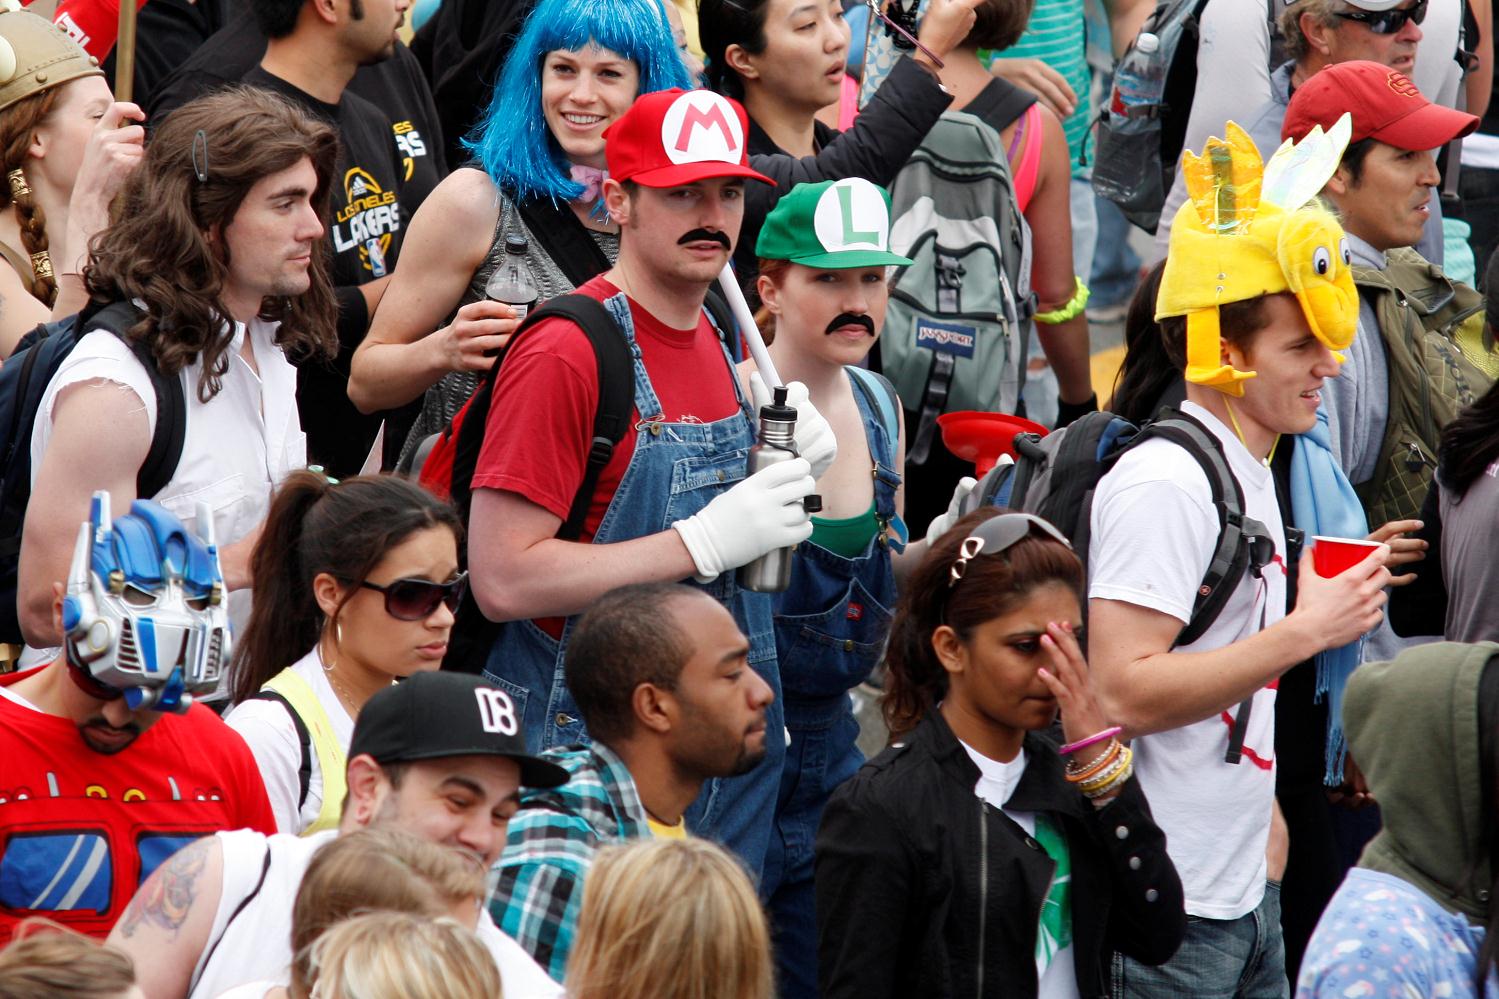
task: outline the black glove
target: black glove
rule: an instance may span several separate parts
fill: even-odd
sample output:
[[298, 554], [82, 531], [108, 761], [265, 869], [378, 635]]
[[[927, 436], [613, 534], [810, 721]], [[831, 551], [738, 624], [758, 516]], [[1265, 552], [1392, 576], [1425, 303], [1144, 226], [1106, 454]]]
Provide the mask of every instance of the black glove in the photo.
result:
[[1074, 404], [1068, 403], [1059, 399], [1057, 415], [1054, 429], [1061, 429], [1082, 416], [1098, 411], [1098, 401], [1096, 393], [1092, 393], [1084, 402]]

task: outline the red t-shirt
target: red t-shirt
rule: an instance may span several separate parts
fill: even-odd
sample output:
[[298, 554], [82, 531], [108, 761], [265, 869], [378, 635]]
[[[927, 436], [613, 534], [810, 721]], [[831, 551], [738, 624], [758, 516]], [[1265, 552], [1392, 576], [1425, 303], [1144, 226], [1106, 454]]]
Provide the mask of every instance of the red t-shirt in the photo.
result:
[[[570, 320], [543, 320], [513, 344], [501, 367], [472, 486], [514, 492], [565, 520], [584, 475], [599, 395], [597, 360], [587, 336]], [[739, 408], [732, 375], [716, 333], [704, 315], [693, 330], [672, 329], [630, 301], [636, 340], [663, 413], [646, 415], [633, 410], [632, 423], [659, 416], [667, 423], [709, 423], [732, 416]], [[632, 435], [626, 434], [601, 473], [580, 540], [591, 541], [627, 468], [634, 450]], [[602, 301], [620, 292], [602, 277], [595, 277], [576, 291]]]
[[[0, 693], [0, 853], [0, 945], [9, 939], [19, 921], [38, 914], [100, 939], [107, 935], [142, 882], [166, 859], [192, 840], [223, 830], [248, 828], [269, 834], [276, 832], [274, 817], [255, 761], [243, 739], [208, 709], [195, 704], [183, 715], [165, 714], [121, 752], [109, 756], [87, 747], [73, 722], [18, 703]], [[30, 672], [0, 678], [0, 688], [12, 685]]]

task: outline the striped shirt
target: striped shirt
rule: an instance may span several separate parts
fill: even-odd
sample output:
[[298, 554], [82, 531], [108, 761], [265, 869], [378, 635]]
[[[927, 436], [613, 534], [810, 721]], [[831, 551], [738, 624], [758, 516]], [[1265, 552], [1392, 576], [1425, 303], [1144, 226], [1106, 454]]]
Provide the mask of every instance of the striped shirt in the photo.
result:
[[[1081, 165], [1093, 115], [1090, 71], [1087, 63], [1083, 0], [1037, 0], [1026, 31], [1014, 46], [1003, 51], [1002, 58], [1027, 58], [1041, 60], [1063, 76], [1079, 98], [1074, 113], [1063, 121], [1074, 177], [1082, 174]], [[984, 58], [1002, 53], [985, 52]]]

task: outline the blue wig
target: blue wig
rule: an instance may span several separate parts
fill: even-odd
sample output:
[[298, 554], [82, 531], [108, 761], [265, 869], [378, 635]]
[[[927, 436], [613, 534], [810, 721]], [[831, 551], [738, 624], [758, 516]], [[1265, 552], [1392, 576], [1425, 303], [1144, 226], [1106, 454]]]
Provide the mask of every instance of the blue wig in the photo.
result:
[[540, 71], [546, 55], [556, 50], [575, 51], [594, 45], [631, 59], [639, 69], [640, 94], [677, 87], [690, 89], [692, 85], [677, 48], [661, 0], [541, 0], [528, 17], [498, 79], [491, 104], [484, 118], [462, 142], [496, 184], [509, 196], [545, 195], [566, 202], [581, 196], [583, 187], [571, 179], [567, 158], [548, 128], [541, 108]]

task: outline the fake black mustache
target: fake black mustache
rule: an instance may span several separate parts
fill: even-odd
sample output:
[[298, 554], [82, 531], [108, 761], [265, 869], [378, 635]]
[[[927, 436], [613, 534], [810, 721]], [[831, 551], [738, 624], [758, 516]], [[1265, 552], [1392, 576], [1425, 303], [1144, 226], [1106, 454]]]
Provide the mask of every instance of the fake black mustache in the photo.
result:
[[857, 314], [843, 313], [834, 318], [825, 330], [825, 335], [830, 335], [840, 328], [848, 326], [860, 326], [872, 337], [876, 332], [871, 318], [865, 314]]
[[724, 232], [712, 232], [708, 230], [699, 228], [690, 231], [678, 240], [679, 246], [701, 241], [710, 241], [719, 243], [726, 250], [732, 249], [730, 240]]

